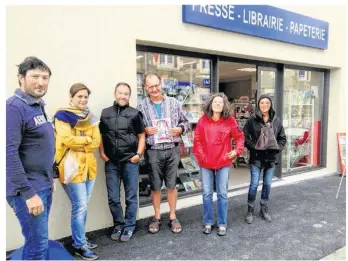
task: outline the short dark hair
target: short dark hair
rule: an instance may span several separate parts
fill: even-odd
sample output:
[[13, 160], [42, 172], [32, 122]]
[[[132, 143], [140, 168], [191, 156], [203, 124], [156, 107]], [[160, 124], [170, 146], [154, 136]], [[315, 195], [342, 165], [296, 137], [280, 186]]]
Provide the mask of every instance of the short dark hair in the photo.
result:
[[208, 117], [212, 117], [213, 116], [212, 105], [214, 98], [219, 97], [221, 97], [222, 98], [224, 103], [223, 108], [223, 110], [221, 116], [226, 119], [230, 117], [231, 115], [231, 107], [227, 97], [224, 93], [218, 93], [210, 96], [209, 101], [208, 99], [204, 106], [204, 112]]
[[127, 86], [129, 88], [130, 94], [131, 96], [131, 89], [130, 85], [124, 82], [120, 82], [116, 84], [115, 89], [115, 93], [117, 89], [117, 88], [122, 85]]
[[85, 85], [81, 83], [76, 83], [74, 84], [70, 87], [70, 91], [69, 91], [72, 98], [76, 95], [76, 93], [82, 90], [87, 90], [89, 96], [91, 93], [91, 92], [89, 88]]
[[47, 71], [51, 77], [52, 73], [49, 67], [41, 60], [36, 57], [31, 56], [26, 58], [25, 58], [23, 62], [18, 65], [17, 64], [18, 70], [18, 74], [24, 77], [25, 77], [28, 71], [30, 70], [39, 69], [43, 71]]
[[161, 78], [159, 74], [155, 72], [149, 71], [151, 72], [146, 72], [143, 77], [143, 86], [147, 85], [146, 84], [146, 80], [148, 76], [156, 76], [159, 80], [161, 84]]

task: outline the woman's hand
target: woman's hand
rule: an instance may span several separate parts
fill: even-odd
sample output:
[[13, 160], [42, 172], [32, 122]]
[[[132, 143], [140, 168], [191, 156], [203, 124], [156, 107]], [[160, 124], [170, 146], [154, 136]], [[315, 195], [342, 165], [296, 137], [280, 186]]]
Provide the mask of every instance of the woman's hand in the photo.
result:
[[237, 153], [233, 150], [227, 154], [228, 159], [233, 159], [237, 157]]

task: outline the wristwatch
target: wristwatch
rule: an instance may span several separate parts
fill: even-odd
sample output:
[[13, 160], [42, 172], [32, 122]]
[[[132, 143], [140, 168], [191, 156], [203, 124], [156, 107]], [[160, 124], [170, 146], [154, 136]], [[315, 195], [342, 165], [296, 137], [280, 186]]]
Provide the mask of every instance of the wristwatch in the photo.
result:
[[142, 156], [142, 154], [140, 153], [136, 153], [136, 155], [138, 155], [140, 159]]

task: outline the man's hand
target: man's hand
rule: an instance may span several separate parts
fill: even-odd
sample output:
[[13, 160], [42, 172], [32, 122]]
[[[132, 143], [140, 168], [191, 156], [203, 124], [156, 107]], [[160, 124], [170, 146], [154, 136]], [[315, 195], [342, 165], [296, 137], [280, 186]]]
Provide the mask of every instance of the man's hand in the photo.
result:
[[130, 162], [134, 163], [134, 164], [138, 163], [140, 159], [139, 155], [137, 155], [133, 156], [130, 160]]
[[36, 194], [31, 198], [27, 200], [26, 199], [26, 204], [28, 208], [30, 214], [34, 214], [32, 215], [37, 216], [41, 214], [44, 210], [44, 206], [42, 201], [40, 197]]
[[173, 136], [180, 136], [178, 135], [182, 134], [182, 129], [181, 127], [177, 127], [175, 128], [169, 129], [169, 134]]
[[228, 159], [233, 159], [237, 157], [237, 153], [233, 150], [230, 152], [229, 152], [227, 156], [228, 156]]
[[109, 159], [104, 153], [100, 153], [100, 158], [105, 162], [109, 161]]
[[156, 127], [146, 127], [145, 130], [145, 134], [151, 136], [156, 134], [158, 130], [158, 128]]

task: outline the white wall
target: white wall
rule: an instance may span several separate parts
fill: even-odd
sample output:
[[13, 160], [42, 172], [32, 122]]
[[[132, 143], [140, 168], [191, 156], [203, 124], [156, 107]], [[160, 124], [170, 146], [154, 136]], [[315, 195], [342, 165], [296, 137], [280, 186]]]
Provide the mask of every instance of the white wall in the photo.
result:
[[[336, 172], [337, 162], [336, 132], [345, 131], [345, 81], [345, 9], [340, 6], [329, 6], [305, 6], [287, 7], [286, 9], [324, 20], [330, 23], [329, 36], [329, 49], [321, 50], [304, 47], [186, 24], [181, 22], [181, 6], [149, 6], [77, 7], [69, 6], [35, 7], [12, 6], [7, 8], [6, 54], [7, 74], [7, 97], [10, 97], [17, 86], [16, 67], [26, 56], [34, 55], [40, 58], [48, 64], [53, 72], [48, 93], [45, 97], [48, 106], [47, 111], [52, 116], [58, 107], [67, 105], [69, 87], [76, 82], [83, 82], [91, 89], [90, 108], [98, 116], [103, 107], [110, 106], [113, 100], [112, 93], [116, 82], [125, 81], [136, 88], [136, 43], [144, 43], [173, 48], [267, 61], [271, 61], [325, 68], [335, 68], [331, 74], [328, 151], [333, 152], [328, 155], [328, 172]], [[98, 176], [89, 209], [87, 231], [99, 229], [113, 224], [108, 209], [103, 165], [99, 160]], [[59, 185], [55, 195], [50, 218], [50, 238], [60, 238], [70, 235], [69, 217], [70, 204]], [[22, 244], [22, 237], [18, 223], [11, 209], [7, 207], [7, 250], [12, 249]], [[137, 96], [133, 95], [130, 105], [135, 105]], [[144, 214], [140, 211], [140, 217]]]

